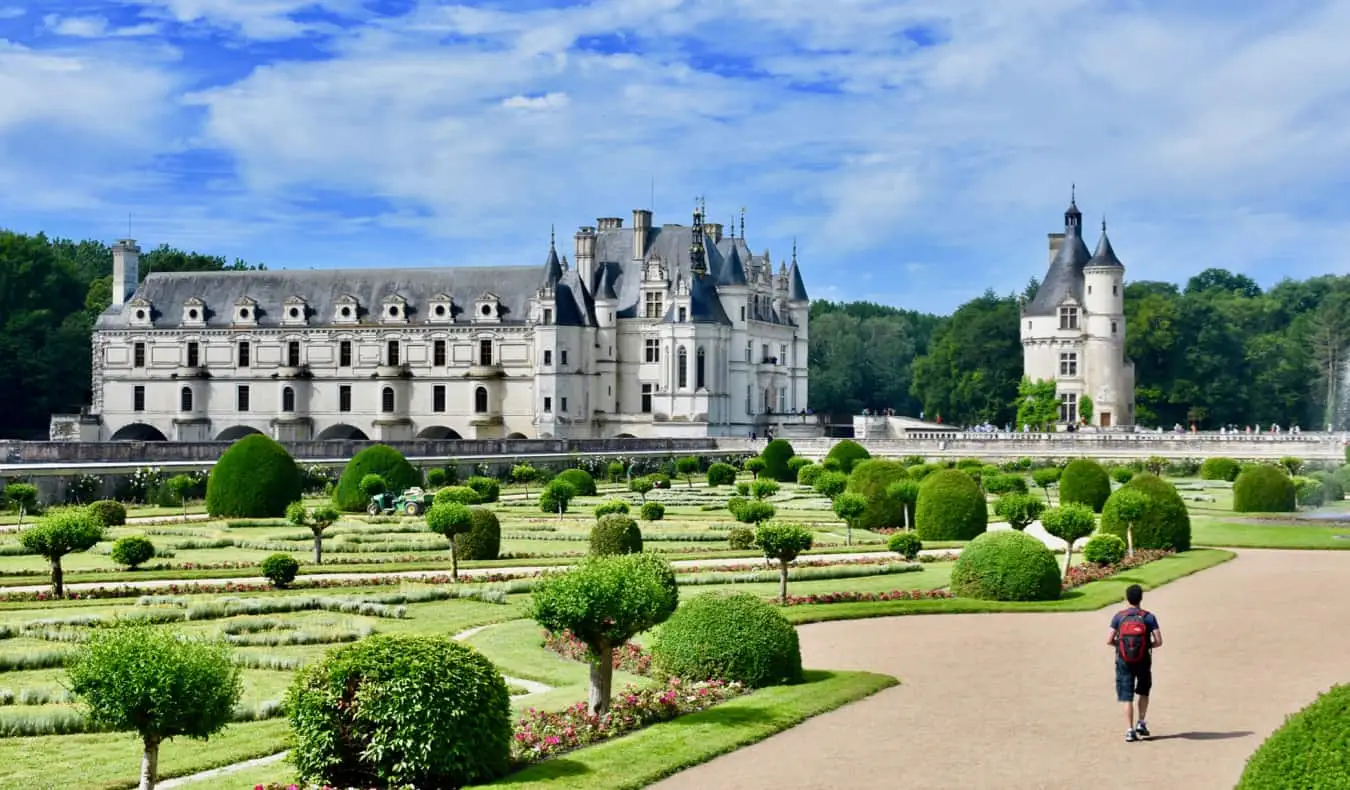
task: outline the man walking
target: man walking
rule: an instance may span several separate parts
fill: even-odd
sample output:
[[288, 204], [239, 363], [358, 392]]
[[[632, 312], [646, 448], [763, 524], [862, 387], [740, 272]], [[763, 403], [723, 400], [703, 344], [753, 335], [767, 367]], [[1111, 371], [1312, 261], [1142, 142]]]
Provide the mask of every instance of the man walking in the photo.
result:
[[[1114, 615], [1111, 621], [1111, 633], [1107, 643], [1114, 648], [1117, 700], [1124, 705], [1127, 718], [1126, 742], [1134, 742], [1150, 735], [1146, 722], [1152, 680], [1151, 663], [1152, 650], [1162, 646], [1162, 637], [1157, 618], [1151, 613], [1141, 608], [1143, 590], [1136, 584], [1126, 588], [1127, 607]], [[1134, 697], [1138, 696], [1138, 720], [1134, 716]]]

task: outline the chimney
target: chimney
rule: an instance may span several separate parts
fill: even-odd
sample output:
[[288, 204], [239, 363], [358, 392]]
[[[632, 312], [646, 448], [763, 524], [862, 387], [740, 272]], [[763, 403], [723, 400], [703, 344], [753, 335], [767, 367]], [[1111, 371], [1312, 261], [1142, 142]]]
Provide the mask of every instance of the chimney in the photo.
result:
[[1065, 238], [1065, 234], [1061, 232], [1059, 233], [1048, 233], [1049, 258], [1050, 264], [1054, 261], [1063, 244]]
[[705, 223], [704, 225], [705, 231], [712, 240], [714, 244], [720, 243], [723, 231], [723, 225], [720, 223]]
[[615, 217], [602, 217], [597, 219], [597, 223], [599, 230], [615, 230], [622, 229], [623, 219]]
[[126, 303], [135, 292], [139, 278], [139, 255], [141, 251], [133, 239], [122, 239], [112, 246], [113, 262], [112, 305], [118, 306]]
[[652, 212], [648, 210], [636, 209], [633, 212], [634, 246], [634, 259], [641, 260], [645, 257], [648, 236], [652, 220]]
[[585, 287], [589, 289], [593, 287], [594, 259], [596, 243], [595, 228], [590, 226], [582, 226], [575, 235], [575, 256], [578, 273]]

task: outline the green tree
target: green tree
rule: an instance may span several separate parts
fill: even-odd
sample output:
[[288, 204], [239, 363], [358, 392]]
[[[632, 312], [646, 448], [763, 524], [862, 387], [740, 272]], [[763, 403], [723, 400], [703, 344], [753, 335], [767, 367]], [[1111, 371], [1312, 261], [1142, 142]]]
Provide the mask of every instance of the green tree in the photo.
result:
[[78, 650], [68, 668], [71, 690], [81, 701], [92, 723], [112, 730], [137, 732], [143, 744], [140, 790], [153, 790], [157, 782], [159, 749], [162, 743], [177, 736], [205, 740], [227, 726], [242, 692], [241, 671], [234, 663], [228, 646], [186, 636], [176, 631], [142, 626], [121, 626], [108, 629], [95, 629], [89, 641]]
[[387, 484], [385, 480], [381, 475], [372, 473], [363, 476], [358, 485], [361, 494], [368, 500], [386, 492], [387, 490]]
[[58, 599], [64, 596], [62, 559], [66, 554], [85, 551], [91, 548], [104, 538], [104, 527], [83, 509], [68, 508], [52, 511], [37, 524], [19, 533], [19, 542], [24, 548], [47, 559], [50, 564], [52, 595]]
[[172, 497], [179, 503], [185, 521], [187, 518], [187, 505], [190, 494], [197, 483], [191, 475], [181, 474], [169, 478], [164, 484]]
[[1058, 420], [1060, 403], [1055, 381], [1039, 380], [1033, 382], [1024, 376], [1019, 385], [1016, 403], [1016, 427], [1020, 429], [1027, 426], [1036, 431], [1051, 429]]
[[778, 523], [762, 523], [756, 528], [754, 542], [768, 560], [778, 561], [780, 569], [780, 602], [785, 604], [787, 597], [789, 566], [800, 554], [810, 550], [813, 544], [813, 534], [802, 526]]
[[836, 516], [845, 522], [846, 528], [846, 545], [852, 545], [852, 530], [854, 522], [866, 511], [868, 504], [867, 498], [861, 494], [853, 493], [840, 493], [833, 499], [832, 508]]
[[696, 457], [690, 456], [678, 458], [676, 464], [677, 471], [686, 478], [687, 486], [692, 488], [692, 478], [699, 470], [699, 461]]
[[18, 525], [22, 525], [26, 514], [34, 512], [38, 509], [38, 490], [35, 485], [27, 483], [11, 483], [3, 489], [3, 493], [10, 506], [18, 512]]
[[445, 536], [449, 542], [452, 564], [452, 579], [458, 581], [458, 569], [455, 537], [466, 533], [473, 527], [473, 514], [469, 507], [461, 503], [453, 502], [446, 502], [433, 505], [426, 515], [427, 526], [433, 531]]
[[1078, 400], [1078, 408], [1079, 416], [1083, 422], [1089, 425], [1093, 424], [1093, 420], [1095, 405], [1090, 395], [1085, 394]]
[[1072, 564], [1074, 542], [1091, 534], [1096, 528], [1095, 513], [1091, 507], [1078, 503], [1067, 503], [1059, 507], [1045, 511], [1041, 517], [1042, 525], [1048, 533], [1066, 542], [1066, 558], [1063, 574], [1067, 574]]
[[987, 421], [1000, 425], [1010, 422], [1015, 415], [1012, 405], [1022, 375], [1023, 355], [1019, 331], [1020, 313], [1017, 301], [1012, 297], [999, 297], [988, 290], [984, 295], [961, 306], [935, 333], [929, 351], [914, 362], [912, 391], [929, 415], [942, 415], [947, 422], [955, 424], [973, 424]]
[[1139, 491], [1127, 487], [1118, 490], [1113, 496], [1115, 510], [1121, 522], [1126, 525], [1127, 545], [1128, 556], [1134, 556], [1134, 527], [1146, 514], [1150, 506], [1150, 501], [1147, 495]]
[[1032, 474], [1033, 482], [1044, 491], [1047, 503], [1051, 503], [1049, 489], [1059, 481], [1061, 474], [1061, 469], [1057, 467], [1048, 467], [1035, 470]]
[[1011, 493], [1002, 496], [996, 501], [994, 510], [996, 515], [1008, 522], [1012, 529], [1020, 531], [1024, 529], [1039, 518], [1046, 507], [1039, 497], [1031, 494]]
[[913, 520], [914, 510], [917, 503], [921, 482], [914, 479], [905, 479], [890, 483], [886, 488], [886, 496], [900, 503], [903, 517], [904, 527], [907, 531], [913, 529]]
[[529, 497], [529, 484], [537, 479], [539, 475], [538, 470], [533, 466], [527, 463], [521, 463], [513, 466], [511, 470], [511, 477], [513, 481], [524, 486], [524, 494], [527, 501]]
[[652, 491], [655, 484], [649, 477], [644, 476], [633, 478], [629, 482], [629, 490], [639, 494], [643, 503], [646, 504], [646, 495]]

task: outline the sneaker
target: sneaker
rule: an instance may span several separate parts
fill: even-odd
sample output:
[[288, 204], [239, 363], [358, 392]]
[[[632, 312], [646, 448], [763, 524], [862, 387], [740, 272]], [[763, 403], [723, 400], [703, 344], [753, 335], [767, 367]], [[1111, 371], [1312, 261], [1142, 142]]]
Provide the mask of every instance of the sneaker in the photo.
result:
[[1137, 730], [1132, 729], [1127, 731], [1125, 738], [1125, 742], [1136, 742], [1140, 740], [1139, 736], [1136, 731]]
[[1137, 725], [1135, 729], [1137, 736], [1144, 738], [1150, 737], [1150, 733], [1144, 721], [1140, 721]]

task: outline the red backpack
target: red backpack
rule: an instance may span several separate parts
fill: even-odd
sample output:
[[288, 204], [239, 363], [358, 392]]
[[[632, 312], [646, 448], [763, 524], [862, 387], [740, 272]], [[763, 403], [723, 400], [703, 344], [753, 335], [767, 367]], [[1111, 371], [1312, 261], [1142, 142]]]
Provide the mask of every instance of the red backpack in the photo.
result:
[[1120, 612], [1120, 619], [1117, 628], [1117, 646], [1119, 655], [1126, 664], [1140, 663], [1149, 657], [1150, 645], [1150, 629], [1145, 619], [1149, 612], [1136, 608], [1130, 608]]

